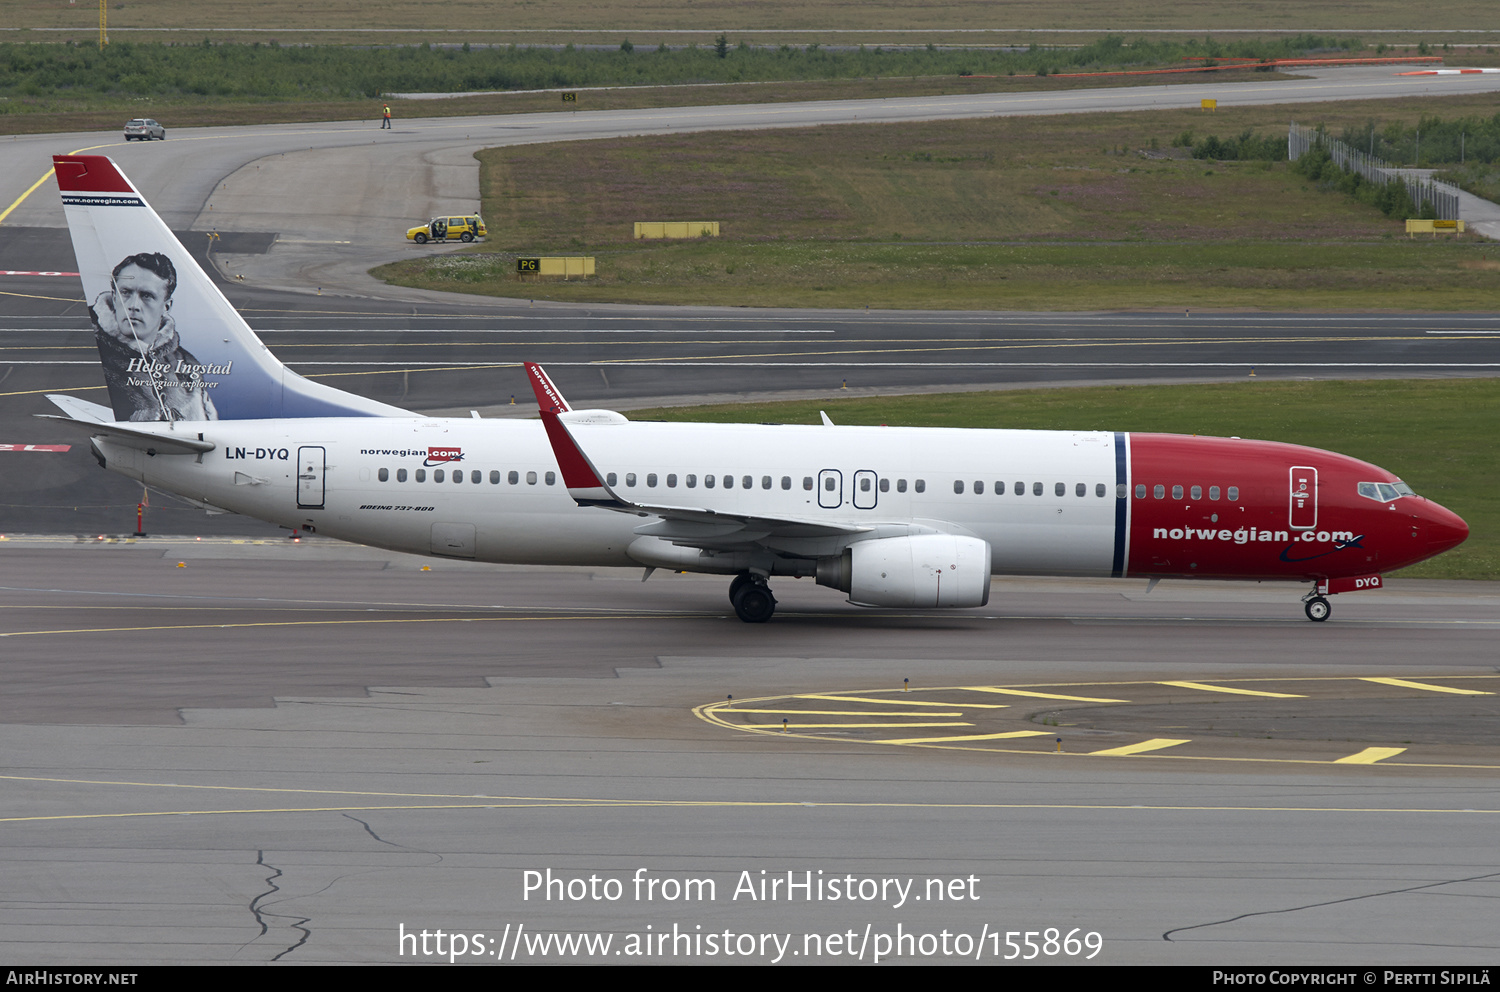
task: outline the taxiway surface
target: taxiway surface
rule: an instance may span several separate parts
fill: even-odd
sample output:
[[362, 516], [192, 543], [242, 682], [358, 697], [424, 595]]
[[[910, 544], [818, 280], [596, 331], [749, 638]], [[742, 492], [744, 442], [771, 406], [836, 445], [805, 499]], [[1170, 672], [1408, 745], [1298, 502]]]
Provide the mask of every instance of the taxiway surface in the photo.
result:
[[[1500, 873], [1493, 848], [1500, 749], [1482, 740], [1392, 740], [1388, 717], [1410, 710], [1456, 727], [1492, 722], [1500, 596], [1485, 585], [1405, 583], [1343, 603], [1327, 625], [1302, 622], [1290, 587], [1165, 583], [1147, 597], [1139, 584], [999, 581], [990, 609], [915, 616], [852, 609], [828, 590], [782, 581], [776, 622], [753, 628], [734, 620], [718, 579], [434, 563], [325, 542], [1, 545], [0, 635], [7, 685], [0, 801], [7, 883], [0, 901], [0, 949], [28, 963], [310, 962], [499, 961], [799, 962], [996, 960], [1017, 953], [1051, 963], [1083, 960], [1089, 933], [1101, 935], [1101, 963], [1492, 963], [1497, 945], [1487, 913]], [[1204, 726], [1206, 705], [1230, 713], [1255, 694], [1307, 701], [1251, 733]], [[1312, 727], [1339, 701], [1337, 735], [1284, 734], [1276, 723]], [[1116, 699], [1122, 726], [1098, 723], [1099, 698]], [[436, 930], [465, 940], [438, 948]]]

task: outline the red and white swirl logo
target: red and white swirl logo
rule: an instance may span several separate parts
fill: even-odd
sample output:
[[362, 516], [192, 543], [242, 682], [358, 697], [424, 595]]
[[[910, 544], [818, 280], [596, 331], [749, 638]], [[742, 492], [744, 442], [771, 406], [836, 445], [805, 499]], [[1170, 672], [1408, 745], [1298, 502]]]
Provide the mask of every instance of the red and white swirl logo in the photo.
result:
[[433, 466], [451, 462], [459, 462], [463, 460], [462, 448], [453, 447], [429, 447], [427, 457], [424, 462], [424, 466]]

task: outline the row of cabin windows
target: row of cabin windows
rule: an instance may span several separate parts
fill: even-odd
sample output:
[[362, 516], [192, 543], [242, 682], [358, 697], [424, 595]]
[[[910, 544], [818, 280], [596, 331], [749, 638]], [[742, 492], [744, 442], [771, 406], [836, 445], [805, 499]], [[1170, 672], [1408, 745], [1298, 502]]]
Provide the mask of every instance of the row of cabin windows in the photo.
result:
[[[1190, 487], [1189, 498], [1196, 501], [1203, 499], [1204, 491], [1202, 486], [1196, 485]], [[1225, 492], [1228, 501], [1238, 501], [1240, 496], [1239, 486], [1229, 486]], [[1162, 484], [1158, 484], [1153, 487], [1152, 497], [1159, 500], [1166, 498], [1166, 487]], [[1173, 485], [1170, 496], [1174, 500], [1181, 500], [1184, 496], [1184, 487], [1180, 485]], [[1219, 501], [1221, 492], [1219, 486], [1209, 486], [1208, 491], [1208, 500]], [[1147, 494], [1147, 486], [1139, 483], [1135, 488], [1135, 499], [1145, 499]]]
[[[726, 489], [740, 488], [748, 490], [756, 488], [757, 480], [751, 475], [736, 477], [732, 475], [715, 476], [707, 475], [686, 474], [680, 479], [685, 488], [695, 488], [701, 483], [707, 490], [719, 487]], [[770, 474], [759, 477], [759, 489], [771, 491], [777, 484]], [[875, 485], [868, 475], [862, 475], [857, 482], [861, 491], [870, 492]], [[838, 490], [839, 480], [834, 476], [826, 476], [823, 481], [824, 489], [831, 492]], [[679, 476], [673, 472], [665, 475], [665, 487], [674, 488], [679, 485]], [[793, 477], [783, 475], [779, 480], [780, 490], [789, 491], [793, 488]], [[806, 476], [801, 479], [801, 489], [811, 492], [815, 487], [814, 477]], [[625, 487], [635, 487], [639, 481], [636, 473], [624, 473]], [[647, 473], [644, 479], [646, 487], [657, 487], [659, 480], [657, 473]], [[879, 492], [890, 492], [891, 479], [879, 478], [878, 485]], [[908, 479], [897, 479], [895, 485], [896, 492], [903, 493], [908, 490]], [[913, 480], [912, 487], [918, 494], [926, 491], [925, 479]], [[614, 488], [618, 483], [618, 473], [611, 472], [606, 475], [606, 484]]]
[[[1010, 490], [1015, 496], [1025, 496], [1029, 485], [1022, 481], [1015, 481]], [[1057, 482], [1053, 484], [1053, 495], [1064, 498], [1068, 492], [1068, 483]], [[1041, 497], [1046, 491], [1046, 484], [1042, 482], [1032, 482], [1029, 487], [1032, 495]], [[1079, 482], [1074, 485], [1074, 493], [1076, 497], [1084, 497], [1088, 495], [1089, 487], [1087, 483]], [[992, 492], [996, 495], [1006, 495], [1008, 485], [1003, 481], [994, 481]], [[1107, 495], [1107, 487], [1103, 482], [1094, 485], [1094, 496], [1101, 499]], [[972, 484], [973, 493], [983, 495], [986, 491], [986, 481], [976, 480]], [[953, 488], [954, 494], [964, 494], [966, 487], [965, 480], [954, 480]], [[1124, 498], [1124, 486], [1117, 486], [1117, 497]]]
[[[432, 472], [432, 482], [441, 483], [449, 480], [453, 483], [465, 483], [465, 471], [461, 469], [447, 470], [435, 468]], [[479, 470], [469, 470], [467, 479], [473, 484], [481, 484], [485, 479], [484, 473]], [[427, 482], [427, 469], [415, 469], [411, 474], [412, 480], [418, 483]], [[499, 485], [502, 480], [502, 473], [496, 469], [488, 472], [488, 482], [493, 485]], [[521, 473], [512, 469], [506, 476], [506, 481], [511, 485], [518, 485], [521, 480]], [[402, 483], [408, 481], [408, 469], [399, 467], [395, 472], [395, 481]], [[525, 474], [525, 484], [534, 485], [538, 484], [538, 472], [528, 470]], [[391, 474], [389, 469], [383, 467], [377, 470], [377, 479], [382, 482], [390, 481]], [[542, 477], [546, 485], [551, 486], [556, 484], [556, 473], [548, 470]]]
[[[433, 483], [450, 482], [460, 484], [465, 481], [465, 469], [433, 469], [431, 475]], [[704, 488], [736, 488], [736, 476], [703, 475], [701, 481]], [[882, 493], [891, 491], [891, 479], [872, 480], [867, 474], [856, 479], [861, 492], [870, 492], [875, 486]], [[468, 471], [468, 480], [473, 484], [482, 484], [486, 474], [477, 469]], [[422, 484], [427, 481], [428, 470], [420, 468], [411, 472], [411, 480]], [[756, 481], [753, 476], [745, 475], [738, 478], [739, 488], [754, 489]], [[682, 481], [686, 488], [696, 488], [700, 480], [696, 474], [684, 474]], [[824, 488], [831, 493], [838, 489], [839, 480], [832, 475], [823, 479]], [[504, 476], [509, 485], [520, 485], [521, 473], [513, 469]], [[1015, 481], [1010, 491], [1017, 496], [1026, 495], [1028, 483]], [[772, 476], [764, 475], [758, 480], [761, 490], [772, 490], [774, 483]], [[673, 489], [679, 485], [679, 475], [670, 473], [665, 475], [665, 486]], [[503, 474], [498, 470], [489, 470], [488, 482], [493, 485], [501, 484]], [[1054, 496], [1067, 496], [1068, 484], [1058, 481], [1053, 487]], [[646, 473], [644, 481], [647, 487], [656, 487], [660, 480], [657, 473]], [[996, 480], [991, 487], [995, 495], [1006, 495], [1006, 482]], [[1031, 495], [1042, 496], [1045, 492], [1045, 483], [1033, 482], [1030, 486]], [[1080, 482], [1074, 485], [1075, 497], [1087, 497], [1088, 484]], [[987, 492], [987, 482], [976, 479], [972, 484], [975, 495]], [[408, 469], [399, 467], [395, 472], [395, 482], [408, 482]], [[525, 474], [525, 484], [535, 485], [539, 482], [538, 472], [528, 470]], [[547, 470], [541, 478], [548, 487], [556, 484], [556, 473]], [[636, 487], [638, 474], [631, 472], [624, 475], [625, 487]], [[912, 480], [912, 490], [918, 494], [926, 491], [925, 479]], [[1094, 495], [1100, 499], [1107, 495], [1107, 487], [1103, 482], [1094, 485]], [[391, 470], [383, 467], [377, 470], [378, 481], [391, 481]], [[792, 476], [782, 476], [779, 481], [781, 490], [792, 490]], [[908, 479], [897, 479], [894, 487], [899, 494], [908, 490]], [[966, 490], [965, 480], [956, 480], [953, 485], [954, 494], [963, 494]], [[813, 476], [802, 478], [802, 490], [814, 490]], [[619, 475], [611, 471], [605, 479], [610, 487], [618, 485]], [[1229, 500], [1238, 500], [1238, 487], [1229, 487]], [[1136, 498], [1145, 498], [1146, 486], [1137, 485]], [[1219, 499], [1219, 487], [1210, 487], [1210, 500]], [[1182, 499], [1182, 486], [1174, 486], [1173, 499]], [[1192, 499], [1201, 499], [1201, 487], [1193, 486]], [[1157, 499], [1164, 498], [1164, 486], [1157, 485], [1155, 494]], [[1118, 498], [1124, 498], [1124, 485], [1116, 486]]]

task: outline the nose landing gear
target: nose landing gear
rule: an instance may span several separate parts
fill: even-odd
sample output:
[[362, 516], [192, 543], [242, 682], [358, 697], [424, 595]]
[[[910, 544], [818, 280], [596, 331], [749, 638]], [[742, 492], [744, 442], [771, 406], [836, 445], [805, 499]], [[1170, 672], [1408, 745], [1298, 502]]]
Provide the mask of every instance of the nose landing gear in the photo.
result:
[[1328, 599], [1317, 594], [1316, 590], [1303, 599], [1305, 612], [1309, 620], [1319, 622], [1326, 621], [1331, 614], [1331, 605]]
[[764, 577], [750, 572], [742, 572], [732, 581], [729, 591], [729, 597], [737, 616], [743, 621], [749, 623], [763, 623], [769, 620], [774, 613], [776, 601], [769, 588]]

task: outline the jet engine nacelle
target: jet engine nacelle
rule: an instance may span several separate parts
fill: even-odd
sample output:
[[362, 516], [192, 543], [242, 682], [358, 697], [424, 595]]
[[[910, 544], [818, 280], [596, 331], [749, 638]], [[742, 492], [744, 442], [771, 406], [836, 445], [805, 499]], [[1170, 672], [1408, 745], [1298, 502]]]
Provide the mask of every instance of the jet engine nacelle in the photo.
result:
[[988, 543], [980, 539], [943, 534], [934, 534], [861, 541], [850, 546], [841, 557], [819, 560], [817, 583], [848, 591], [850, 603], [866, 606], [920, 608], [947, 607], [978, 607], [987, 604], [990, 584], [991, 553]]

